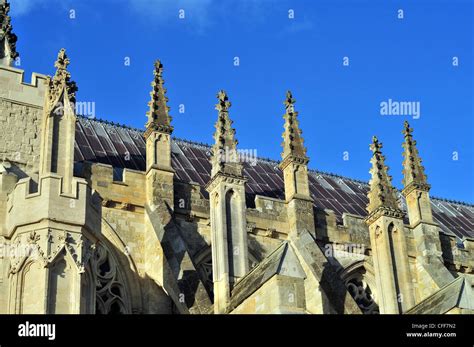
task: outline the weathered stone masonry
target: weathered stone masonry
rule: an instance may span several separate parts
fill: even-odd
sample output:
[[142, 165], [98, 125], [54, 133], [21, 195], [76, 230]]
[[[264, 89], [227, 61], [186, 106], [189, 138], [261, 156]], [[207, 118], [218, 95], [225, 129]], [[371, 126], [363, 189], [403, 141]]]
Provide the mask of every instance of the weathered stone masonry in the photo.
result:
[[393, 188], [380, 141], [375, 136], [370, 147], [372, 153], [369, 183], [311, 170], [292, 93], [288, 91], [284, 100], [282, 157], [280, 162], [260, 158], [253, 163], [239, 161], [237, 156], [222, 157], [222, 153], [238, 153], [237, 132], [232, 126], [229, 96], [222, 90], [217, 95], [217, 116], [213, 146], [172, 138], [173, 126], [167, 101], [162, 61], [155, 62], [145, 129], [141, 130], [76, 115], [75, 106], [77, 87], [68, 70], [69, 60], [65, 50], [59, 50], [53, 77], [34, 73], [27, 83], [23, 71], [12, 66], [18, 55], [7, 1], [0, 1], [0, 205], [0, 313], [179, 313], [183, 314], [234, 313], [362, 314], [379, 313], [474, 313], [474, 205], [429, 197], [430, 188], [410, 124], [403, 125], [403, 188], [401, 192]]

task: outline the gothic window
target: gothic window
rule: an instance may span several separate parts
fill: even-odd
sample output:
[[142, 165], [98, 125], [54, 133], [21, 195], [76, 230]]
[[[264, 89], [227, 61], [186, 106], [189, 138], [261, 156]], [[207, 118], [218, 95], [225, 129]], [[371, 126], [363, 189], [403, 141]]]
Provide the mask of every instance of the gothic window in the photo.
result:
[[379, 308], [375, 300], [374, 295], [369, 285], [366, 280], [366, 272], [363, 267], [359, 267], [348, 275], [344, 279], [345, 284], [348, 291], [354, 299], [356, 303], [364, 314], [379, 314]]
[[116, 263], [112, 256], [110, 254], [103, 246], [99, 246], [96, 251], [95, 260], [96, 284], [96, 314], [124, 314], [129, 313], [124, 285]]

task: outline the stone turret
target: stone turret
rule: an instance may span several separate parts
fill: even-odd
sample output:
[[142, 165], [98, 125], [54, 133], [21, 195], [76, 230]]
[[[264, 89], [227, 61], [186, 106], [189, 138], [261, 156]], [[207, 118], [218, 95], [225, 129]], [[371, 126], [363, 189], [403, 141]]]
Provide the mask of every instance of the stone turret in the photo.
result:
[[299, 113], [295, 111], [294, 105], [296, 101], [293, 97], [291, 92], [287, 91], [284, 103], [285, 107], [284, 121], [284, 131], [282, 135], [283, 140], [282, 144], [283, 150], [282, 155], [282, 160], [279, 166], [283, 172], [285, 189], [285, 196], [288, 207], [288, 215], [290, 226], [290, 230], [299, 232], [304, 229], [314, 235], [315, 231], [313, 208], [313, 201], [310, 195], [307, 166], [309, 159], [306, 154], [306, 150], [304, 142], [297, 117]]
[[91, 232], [97, 232], [98, 216], [93, 210], [90, 188], [85, 179], [73, 177], [75, 127], [76, 123], [75, 106], [75, 95], [77, 88], [68, 71], [69, 60], [64, 49], [61, 49], [55, 62], [56, 72], [54, 76], [46, 78], [46, 90], [41, 128], [40, 163], [37, 190], [33, 191], [32, 177], [21, 178], [16, 185], [8, 202], [5, 228], [10, 239], [18, 245], [27, 245], [36, 252], [13, 259], [10, 265], [9, 284], [12, 303], [9, 308], [9, 313], [92, 313], [95, 309], [91, 301], [84, 300], [86, 293], [91, 293], [95, 284], [90, 281], [90, 261], [93, 256], [97, 239]]
[[62, 177], [62, 185], [65, 192], [71, 191], [71, 184], [73, 175], [74, 155], [75, 126], [76, 122], [75, 107], [75, 95], [78, 89], [75, 82], [71, 81], [71, 76], [67, 69], [70, 61], [66, 54], [65, 49], [61, 49], [55, 62], [56, 72], [52, 78], [48, 77], [46, 81], [47, 87], [43, 112], [43, 117], [41, 129], [40, 166], [39, 170], [40, 176], [51, 173], [55, 173]]
[[242, 176], [242, 165], [239, 160], [237, 149], [238, 142], [235, 137], [235, 131], [232, 127], [233, 122], [229, 117], [229, 108], [232, 106], [228, 99], [226, 92], [221, 90], [217, 95], [218, 101], [215, 108], [218, 112], [218, 119], [215, 124], [214, 142], [215, 142], [212, 148], [213, 154], [211, 161], [212, 165], [211, 177], [219, 173], [222, 173], [239, 177]]
[[167, 90], [164, 86], [163, 71], [163, 65], [160, 60], [156, 60], [154, 64], [154, 79], [151, 84], [152, 90], [150, 93], [151, 99], [149, 103], [149, 110], [147, 113], [148, 120], [146, 124], [146, 128], [145, 137], [147, 137], [154, 131], [170, 134], [173, 132], [173, 128], [171, 124], [172, 118], [169, 114], [169, 106], [167, 105], [168, 99], [166, 95]]
[[171, 136], [173, 128], [171, 124], [172, 118], [169, 114], [169, 108], [167, 104], [166, 89], [164, 88], [163, 69], [163, 65], [160, 60], [156, 60], [154, 67], [154, 79], [152, 83], [151, 99], [149, 103], [150, 108], [147, 114], [148, 120], [146, 124], [145, 138], [146, 142], [146, 154], [147, 190], [148, 202], [152, 204], [156, 204], [155, 199], [162, 198], [168, 205], [170, 209], [174, 209], [174, 193], [173, 189], [174, 171], [171, 164]]
[[217, 96], [218, 100], [216, 107], [218, 114], [218, 119], [215, 125], [216, 130], [214, 136], [215, 142], [211, 159], [212, 167], [211, 179], [206, 188], [210, 195], [211, 236], [214, 291], [214, 313], [224, 313], [229, 306], [231, 293], [237, 281], [246, 275], [249, 269], [248, 249], [246, 225], [245, 179], [242, 173], [242, 168], [237, 151], [237, 141], [228, 112], [231, 105], [225, 91], [220, 91]]
[[371, 175], [370, 186], [370, 190], [368, 194], [369, 203], [366, 210], [371, 214], [378, 211], [381, 208], [394, 211], [397, 217], [403, 217], [403, 214], [399, 208], [396, 195], [396, 190], [393, 188], [391, 183], [392, 177], [388, 175], [388, 168], [385, 164], [385, 158], [382, 154], [381, 150], [383, 146], [378, 140], [374, 135], [370, 148], [373, 154], [371, 161], [372, 167], [370, 171]]
[[405, 121], [402, 133], [404, 135], [403, 152], [404, 159], [403, 164], [403, 182], [404, 188], [401, 192], [405, 197], [410, 224], [413, 232], [418, 273], [418, 282], [417, 287], [419, 295], [419, 299], [424, 299], [452, 281], [453, 277], [445, 267], [442, 257], [442, 250], [439, 235], [439, 226], [433, 221], [431, 205], [429, 194], [430, 187], [416, 146], [417, 142], [413, 138], [412, 134], [413, 130], [407, 121]]
[[295, 197], [309, 198], [309, 190], [307, 170], [307, 166], [309, 159], [306, 155], [306, 149], [304, 146], [304, 142], [297, 117], [299, 113], [295, 111], [294, 105], [296, 101], [293, 97], [291, 92], [287, 91], [286, 97], [284, 103], [286, 111], [284, 115], [284, 131], [282, 135], [283, 141], [282, 143], [283, 151], [281, 155], [282, 159], [280, 166], [284, 173], [285, 183], [285, 192], [286, 200], [288, 201]]
[[0, 64], [11, 66], [16, 58], [20, 55], [17, 53], [16, 48], [17, 37], [12, 31], [11, 19], [9, 15], [10, 5], [7, 0], [0, 0]]
[[416, 142], [413, 138], [412, 134], [413, 130], [405, 120], [403, 132], [404, 140], [403, 146], [404, 150], [403, 154], [404, 158], [403, 165], [403, 182], [404, 188], [402, 192], [405, 197], [406, 197], [408, 213], [411, 225], [414, 225], [421, 221], [432, 223], [433, 221], [429, 195], [430, 186], [427, 182], [427, 177], [425, 174], [423, 165], [416, 146]]
[[372, 167], [370, 171], [371, 175], [370, 188], [368, 195], [369, 202], [367, 206], [368, 215], [366, 221], [369, 231], [376, 281], [378, 302], [381, 313], [402, 313], [413, 306], [414, 301], [408, 257], [406, 240], [403, 220], [404, 212], [399, 208], [395, 190], [391, 183], [391, 177], [388, 173], [388, 168], [385, 164], [385, 157], [381, 154], [382, 145], [374, 135], [370, 148], [373, 154], [371, 160]]

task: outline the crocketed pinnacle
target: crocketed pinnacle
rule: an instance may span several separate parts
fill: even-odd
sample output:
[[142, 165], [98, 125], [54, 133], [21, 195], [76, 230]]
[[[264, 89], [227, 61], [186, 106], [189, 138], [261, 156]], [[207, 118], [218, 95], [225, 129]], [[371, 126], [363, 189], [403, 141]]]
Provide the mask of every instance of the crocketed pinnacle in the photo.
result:
[[17, 36], [12, 32], [11, 17], [9, 16], [10, 6], [9, 2], [5, 0], [0, 0], [0, 43], [4, 44], [5, 40], [9, 48], [9, 51], [4, 51], [4, 47], [1, 47], [1, 51], [3, 51], [3, 55], [1, 58], [8, 56], [13, 60], [18, 57], [18, 53], [16, 49]]
[[302, 132], [299, 127], [299, 123], [297, 118], [298, 112], [295, 111], [294, 106], [296, 101], [293, 97], [291, 91], [287, 91], [286, 96], [284, 103], [286, 111], [284, 115], [285, 124], [284, 125], [284, 131], [282, 135], [283, 141], [282, 143], [283, 151], [281, 155], [283, 160], [290, 156], [296, 158], [307, 160], [306, 152], [306, 148], [304, 146], [304, 141], [302, 136]]
[[384, 164], [385, 158], [382, 154], [381, 149], [383, 147], [381, 142], [379, 142], [376, 136], [374, 136], [371, 143], [370, 148], [373, 154], [371, 160], [372, 168], [370, 169], [371, 177], [369, 183], [370, 189], [368, 195], [369, 203], [367, 206], [367, 211], [371, 213], [381, 206], [395, 210], [399, 209], [397, 201], [396, 192], [391, 183], [392, 178], [388, 173], [388, 167]]
[[218, 172], [223, 172], [239, 176], [241, 173], [241, 163], [240, 165], [237, 149], [238, 142], [235, 137], [235, 129], [232, 128], [232, 121], [229, 116], [229, 108], [231, 107], [231, 103], [228, 99], [227, 93], [223, 90], [222, 90], [217, 93], [218, 102], [215, 107], [218, 112], [218, 118], [215, 124], [214, 143], [212, 150], [212, 175], [214, 175]]
[[166, 88], [164, 88], [163, 69], [163, 65], [160, 60], [156, 60], [154, 66], [154, 79], [151, 84], [152, 90], [150, 93], [151, 99], [149, 103], [150, 110], [147, 112], [148, 120], [146, 125], [147, 129], [146, 135], [153, 131], [157, 131], [171, 134], [173, 130], [171, 124], [172, 118], [169, 114], [169, 108], [167, 105], [168, 98], [166, 96]]
[[416, 142], [413, 138], [412, 134], [413, 130], [409, 125], [409, 124], [406, 120], [404, 123], [404, 128], [402, 132], [404, 136], [404, 142], [402, 146], [404, 148], [403, 157], [404, 155], [403, 168], [403, 176], [404, 174], [403, 182], [404, 188], [413, 183], [419, 184], [418, 185], [429, 189], [427, 182], [427, 177], [424, 172], [424, 168], [416, 146]]
[[67, 68], [70, 63], [69, 59], [64, 48], [59, 51], [57, 59], [54, 65], [56, 69], [56, 73], [52, 78], [48, 76], [47, 82], [49, 89], [49, 101], [51, 106], [56, 103], [63, 93], [63, 90], [67, 95], [70, 103], [75, 103], [76, 99], [76, 93], [78, 89], [76, 83], [71, 80], [71, 75], [67, 69]]

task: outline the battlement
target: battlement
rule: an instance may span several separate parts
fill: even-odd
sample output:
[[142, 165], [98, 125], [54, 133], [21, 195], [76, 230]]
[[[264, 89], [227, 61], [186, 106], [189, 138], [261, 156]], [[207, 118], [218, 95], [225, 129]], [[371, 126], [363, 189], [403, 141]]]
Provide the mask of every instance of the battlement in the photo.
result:
[[86, 179], [90, 181], [91, 187], [99, 193], [103, 200], [103, 204], [106, 206], [119, 204], [122, 208], [135, 206], [144, 207], [146, 196], [145, 186], [146, 187], [145, 172], [125, 168], [123, 171], [114, 173], [114, 169], [111, 165], [96, 163], [84, 162], [83, 174]]
[[71, 193], [64, 193], [62, 187], [63, 177], [51, 173], [45, 176], [40, 177], [37, 191], [32, 191], [33, 182], [30, 177], [19, 180], [14, 189], [8, 198], [7, 206], [6, 231], [8, 235], [12, 235], [19, 226], [38, 223], [44, 220], [51, 220], [73, 225], [84, 225], [86, 222], [87, 204], [91, 202], [90, 191], [86, 180], [79, 178], [73, 178], [73, 188]]
[[6, 66], [0, 66], [0, 97], [10, 100], [25, 104], [43, 108], [44, 98], [46, 89], [45, 83], [47, 76], [36, 73], [32, 73], [31, 78], [31, 84], [24, 81], [24, 70]]

